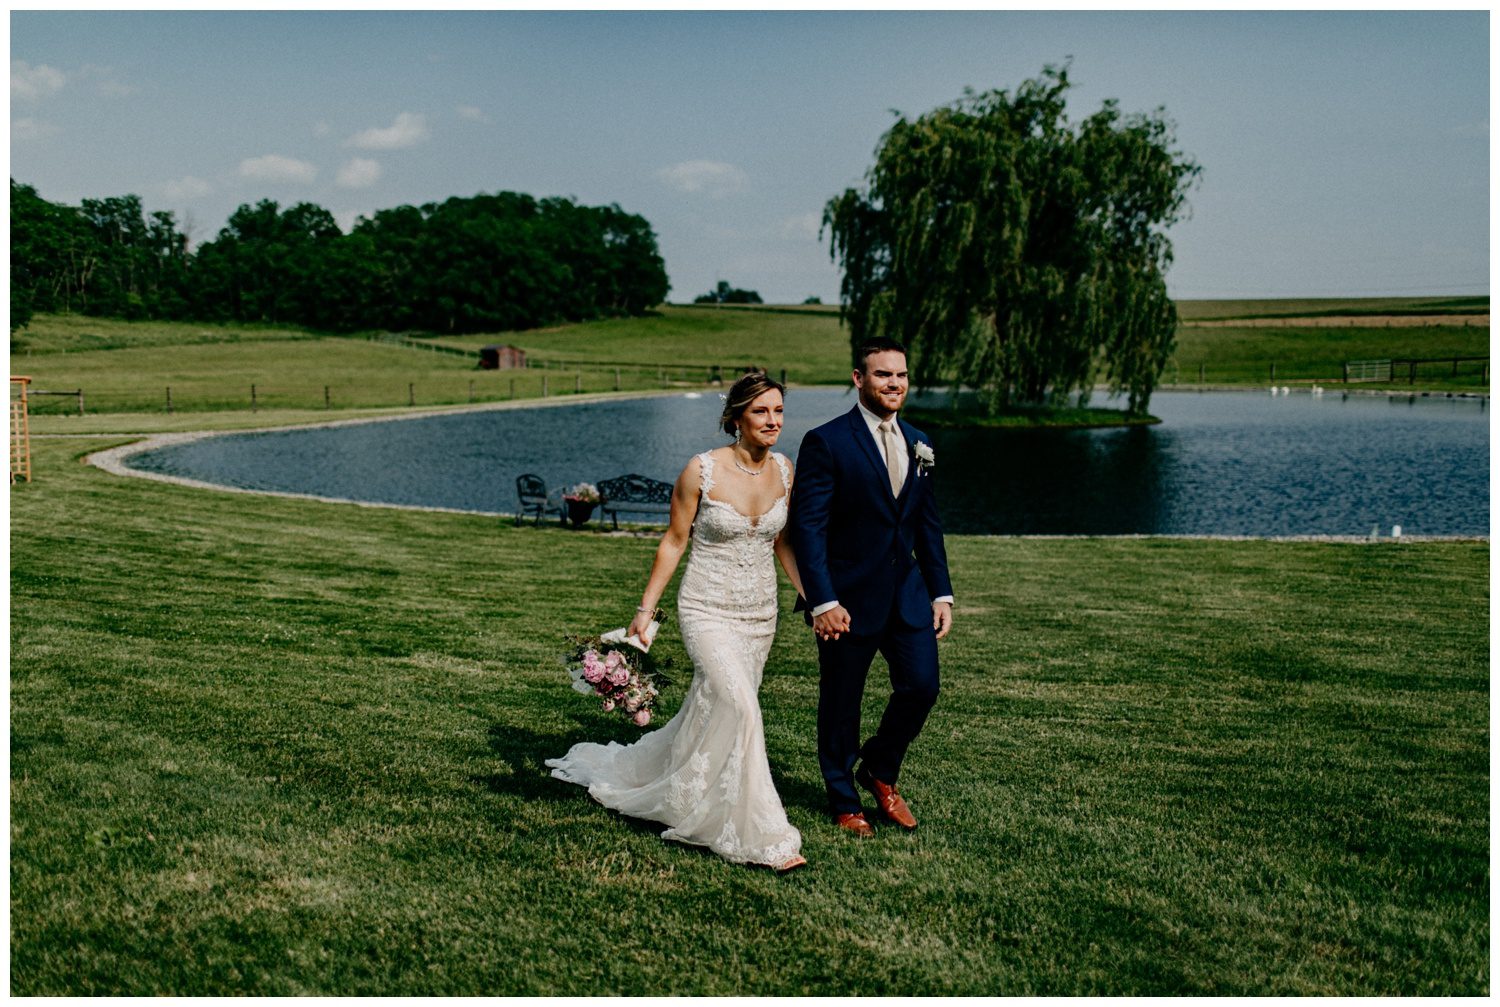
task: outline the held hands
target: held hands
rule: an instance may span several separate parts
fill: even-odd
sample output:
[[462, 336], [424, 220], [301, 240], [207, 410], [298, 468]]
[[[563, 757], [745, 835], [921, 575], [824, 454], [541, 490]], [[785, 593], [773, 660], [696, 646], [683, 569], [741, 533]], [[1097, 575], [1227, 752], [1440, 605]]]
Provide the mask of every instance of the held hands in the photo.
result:
[[849, 613], [843, 606], [839, 605], [814, 617], [813, 622], [814, 632], [819, 639], [826, 640], [837, 640], [842, 634], [850, 632], [851, 622]]
[[934, 602], [932, 606], [933, 612], [933, 627], [936, 632], [936, 638], [940, 639], [946, 636], [952, 627], [952, 604], [948, 602]]
[[[850, 632], [851, 620], [848, 611], [840, 605], [813, 618], [813, 630], [819, 639], [828, 640], [838, 640], [842, 634]], [[933, 612], [933, 627], [938, 639], [945, 637], [951, 629], [953, 620], [951, 602], [934, 602], [932, 606]]]

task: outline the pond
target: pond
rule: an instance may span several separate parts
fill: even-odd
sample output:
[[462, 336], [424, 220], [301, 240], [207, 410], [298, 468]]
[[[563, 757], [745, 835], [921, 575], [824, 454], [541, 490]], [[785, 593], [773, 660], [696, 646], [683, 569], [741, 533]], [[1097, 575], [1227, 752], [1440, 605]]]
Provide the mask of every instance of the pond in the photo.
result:
[[[1113, 430], [933, 431], [941, 514], [949, 532], [993, 534], [1361, 535], [1399, 525], [1407, 535], [1488, 535], [1489, 451], [1487, 399], [1299, 393], [1161, 391], [1151, 401], [1160, 426]], [[128, 463], [136, 469], [243, 488], [485, 512], [511, 512], [516, 508], [515, 477], [536, 472], [553, 488], [633, 472], [671, 482], [691, 455], [727, 441], [715, 433], [720, 397], [711, 392], [528, 408], [463, 412], [401, 420], [209, 437], [135, 455]], [[790, 390], [781, 447], [792, 459], [806, 430], [854, 407], [852, 390], [812, 388]]]

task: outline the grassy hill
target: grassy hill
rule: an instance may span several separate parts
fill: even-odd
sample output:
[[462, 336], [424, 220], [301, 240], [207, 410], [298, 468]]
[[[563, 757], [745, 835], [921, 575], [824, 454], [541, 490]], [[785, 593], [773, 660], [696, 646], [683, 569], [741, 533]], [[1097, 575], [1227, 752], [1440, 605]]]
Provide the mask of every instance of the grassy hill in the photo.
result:
[[[1362, 544], [950, 537], [958, 606], [955, 632], [942, 645], [944, 692], [902, 779], [922, 828], [855, 843], [826, 823], [813, 744], [817, 680], [814, 646], [800, 620], [783, 615], [761, 692], [771, 769], [811, 866], [784, 879], [658, 839], [658, 827], [611, 814], [541, 765], [581, 739], [629, 741], [639, 733], [572, 693], [559, 661], [566, 633], [600, 631], [627, 619], [651, 562], [655, 541], [489, 519], [221, 493], [110, 476], [78, 460], [123, 438], [38, 440], [36, 481], [10, 490], [10, 990], [19, 995], [849, 995], [1427, 995], [1484, 994], [1489, 988], [1489, 545], [1475, 542]], [[684, 661], [674, 622], [657, 646]], [[681, 702], [682, 679], [664, 695], [664, 714]]]
[[[1344, 361], [1401, 358], [1488, 357], [1490, 330], [1487, 326], [1434, 325], [1419, 327], [1361, 325], [1357, 317], [1347, 326], [1297, 327], [1204, 327], [1185, 324], [1179, 328], [1176, 351], [1163, 376], [1164, 385], [1197, 383], [1201, 364], [1205, 383], [1216, 385], [1268, 385], [1271, 365], [1276, 365], [1277, 382], [1319, 381], [1330, 385], [1340, 381]], [[1417, 389], [1476, 392], [1488, 390], [1482, 362], [1461, 363], [1456, 377], [1448, 364], [1428, 364], [1419, 366]], [[1395, 383], [1359, 387], [1408, 387], [1399, 374]]]
[[[32, 430], [78, 436], [34, 439], [36, 481], [10, 489], [11, 990], [18, 994], [487, 995], [1482, 994], [1489, 990], [1489, 550], [1487, 542], [1341, 543], [959, 537], [948, 540], [959, 604], [955, 632], [942, 643], [944, 693], [902, 780], [923, 828], [852, 844], [825, 822], [813, 744], [818, 669], [805, 626], [783, 616], [761, 693], [772, 771], [811, 866], [784, 879], [659, 840], [656, 827], [608, 813], [541, 765], [576, 742], [638, 736], [570, 691], [559, 661], [567, 634], [603, 630], [628, 618], [652, 559], [655, 539], [439, 514], [215, 492], [110, 476], [79, 461], [142, 430], [229, 428], [324, 419], [323, 385], [340, 417], [450, 401], [516, 395], [612, 389], [614, 365], [578, 369], [577, 361], [656, 357], [620, 375], [625, 388], [657, 386], [652, 366], [752, 362], [842, 382], [846, 349], [834, 317], [802, 312], [670, 308], [651, 318], [454, 341], [461, 348], [512, 340], [555, 368], [481, 373], [464, 357], [296, 330], [42, 318], [13, 341], [12, 369], [50, 388], [87, 387], [90, 416], [38, 418]], [[1408, 331], [1183, 327], [1183, 341], [1253, 385], [1266, 353], [1322, 364], [1331, 347], [1473, 346], [1460, 326]], [[669, 622], [658, 646], [683, 664], [681, 641]], [[682, 679], [663, 698], [666, 715], [681, 701]], [[163, 413], [167, 383], [180, 411]]]
[[724, 373], [736, 372], [746, 365], [762, 366], [775, 376], [785, 369], [790, 382], [817, 383], [847, 380], [850, 355], [847, 332], [839, 326], [837, 310], [810, 312], [803, 308], [759, 309], [736, 306], [712, 307], [663, 306], [655, 315], [507, 333], [433, 339], [440, 344], [473, 349], [495, 341], [520, 346], [533, 357], [566, 364], [605, 362], [639, 366], [651, 371], [662, 365], [700, 370], [705, 376], [713, 365], [719, 365]]
[[[543, 395], [585, 392], [703, 386], [715, 371], [728, 380], [751, 364], [796, 383], [845, 383], [849, 376], [847, 330], [840, 327], [836, 308], [797, 306], [666, 307], [646, 317], [452, 338], [432, 336], [398, 343], [368, 335], [333, 336], [284, 327], [131, 322], [73, 316], [41, 316], [12, 338], [11, 371], [35, 378], [34, 388], [56, 391], [83, 389], [89, 412], [165, 415], [169, 387], [175, 411], [248, 410], [254, 397], [256, 409], [305, 410], [425, 407]], [[1278, 381], [1337, 381], [1346, 359], [1488, 355], [1489, 327], [1463, 324], [1395, 325], [1401, 314], [1487, 313], [1487, 301], [1406, 298], [1354, 301], [1185, 302], [1176, 352], [1164, 376], [1164, 385], [1198, 383], [1200, 364], [1206, 384], [1264, 386], [1275, 363]], [[540, 366], [522, 371], [483, 371], [476, 369], [478, 348], [491, 343], [517, 344]], [[1456, 377], [1439, 365], [1419, 371], [1418, 389], [1486, 391], [1480, 365], [1466, 365]], [[1339, 325], [1264, 326], [1261, 319], [1339, 318]], [[34, 404], [40, 414], [77, 408], [73, 400], [42, 398]], [[422, 352], [423, 344], [461, 353]]]
[[1435, 298], [1427, 297], [1258, 299], [1252, 300], [1184, 300], [1176, 302], [1180, 318], [1185, 322], [1230, 319], [1249, 319], [1287, 317], [1348, 317], [1384, 315], [1489, 313], [1489, 296]]

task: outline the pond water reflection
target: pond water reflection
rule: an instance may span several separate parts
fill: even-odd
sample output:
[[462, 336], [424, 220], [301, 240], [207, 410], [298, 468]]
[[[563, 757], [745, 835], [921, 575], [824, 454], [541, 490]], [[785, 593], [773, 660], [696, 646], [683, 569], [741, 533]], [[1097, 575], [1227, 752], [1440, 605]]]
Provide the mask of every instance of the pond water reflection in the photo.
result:
[[[940, 503], [945, 526], [952, 532], [1016, 534], [1218, 534], [1249, 535], [1362, 534], [1399, 523], [1406, 534], [1487, 535], [1489, 526], [1488, 406], [1485, 400], [1367, 396], [1163, 392], [1151, 404], [1162, 425], [1148, 428], [1077, 431], [931, 431], [937, 457]], [[692, 454], [726, 442], [714, 429], [721, 402], [714, 392], [524, 409], [459, 413], [399, 421], [212, 437], [137, 455], [129, 463], [137, 468], [239, 487], [490, 512], [513, 511], [517, 475], [537, 472], [553, 487], [634, 472], [670, 482]], [[853, 394], [837, 389], [792, 389], [781, 446], [792, 459], [806, 430], [853, 407]]]

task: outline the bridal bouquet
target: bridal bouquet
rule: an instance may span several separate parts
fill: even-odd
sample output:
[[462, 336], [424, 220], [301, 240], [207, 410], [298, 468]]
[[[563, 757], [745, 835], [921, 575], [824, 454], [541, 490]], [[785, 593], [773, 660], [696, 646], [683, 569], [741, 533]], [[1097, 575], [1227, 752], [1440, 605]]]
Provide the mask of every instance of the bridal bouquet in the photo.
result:
[[[573, 688], [578, 692], [598, 698], [604, 712], [617, 712], [642, 728], [650, 723], [660, 689], [669, 682], [661, 670], [671, 662], [655, 660], [637, 637], [626, 638], [624, 629], [617, 629], [598, 636], [576, 636], [568, 638], [573, 648], [564, 660], [572, 679]], [[653, 621], [650, 634], [653, 638], [660, 622]]]

